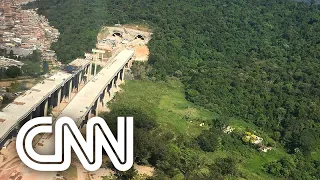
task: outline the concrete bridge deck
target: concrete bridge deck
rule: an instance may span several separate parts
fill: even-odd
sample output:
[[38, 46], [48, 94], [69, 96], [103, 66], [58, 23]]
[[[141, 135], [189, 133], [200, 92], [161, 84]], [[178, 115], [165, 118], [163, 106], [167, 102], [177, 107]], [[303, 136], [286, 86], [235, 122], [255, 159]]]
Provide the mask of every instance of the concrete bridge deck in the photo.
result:
[[[6, 141], [15, 136], [23, 124], [33, 118], [37, 117], [48, 116], [49, 114], [49, 109], [51, 109], [54, 116], [57, 117], [68, 116], [75, 120], [80, 127], [92, 115], [98, 115], [99, 107], [103, 107], [112, 97], [117, 89], [118, 85], [122, 83], [124, 79], [124, 69], [131, 66], [134, 53], [134, 49], [127, 49], [122, 51], [115, 57], [96, 75], [96, 68], [92, 69], [93, 60], [83, 59], [78, 59], [69, 64], [78, 67], [71, 73], [63, 72], [59, 72], [39, 83], [31, 89], [27, 91], [22, 95], [15, 99], [15, 101], [4, 108], [0, 113], [0, 148]], [[61, 107], [63, 103], [67, 106]], [[94, 78], [91, 80], [92, 74]]]
[[[59, 72], [35, 85], [34, 87], [15, 99], [14, 102], [6, 106], [0, 113], [0, 145], [3, 144], [9, 134], [16, 129], [19, 128], [19, 123], [27, 119], [31, 119], [34, 111], [40, 111], [40, 107], [43, 102], [47, 100], [51, 96], [60, 88], [65, 85], [68, 81], [72, 81], [74, 77], [78, 76], [79, 72], [83, 71], [85, 68], [89, 69], [90, 64], [92, 63], [91, 60], [85, 59], [78, 59], [69, 64], [78, 67], [75, 73]], [[37, 113], [37, 117], [44, 114], [44, 112]], [[42, 111], [46, 111], [49, 109], [44, 110], [44, 107], [42, 107]]]
[[22, 95], [16, 98], [13, 103], [12, 103], [7, 106], [0, 112], [0, 116], [2, 123], [0, 123], [0, 138], [13, 126], [20, 120], [23, 119], [29, 115], [31, 111], [32, 111], [40, 104], [51, 94], [67, 80], [71, 78], [72, 74], [60, 72], [43, 81], [35, 86], [30, 90], [27, 91]]
[[[107, 101], [111, 100], [117, 86], [123, 82], [123, 76], [124, 68], [131, 66], [131, 60], [134, 54], [134, 50], [128, 49], [120, 52], [116, 57], [112, 59], [110, 63], [106, 66], [92, 79], [87, 83], [64, 109], [60, 114], [57, 119], [64, 117], [69, 117], [73, 119], [79, 127], [85, 124], [86, 120], [90, 118], [89, 116], [93, 115], [98, 116], [98, 108], [105, 105]], [[41, 138], [41, 146], [35, 146], [35, 151], [40, 154], [54, 154], [55, 147], [54, 144], [54, 136], [49, 135], [49, 138]]]
[[133, 56], [135, 50], [127, 49], [122, 51], [114, 58], [110, 64], [105, 67], [90, 81], [87, 84], [77, 95], [67, 106], [61, 113], [58, 118], [66, 116], [71, 118], [76, 121], [79, 126], [83, 120], [87, 120], [91, 110], [99, 111], [96, 109], [99, 107], [98, 103], [106, 104], [106, 96], [110, 96], [112, 92], [112, 88], [116, 88], [117, 84], [119, 84], [119, 81], [123, 81], [123, 70]]

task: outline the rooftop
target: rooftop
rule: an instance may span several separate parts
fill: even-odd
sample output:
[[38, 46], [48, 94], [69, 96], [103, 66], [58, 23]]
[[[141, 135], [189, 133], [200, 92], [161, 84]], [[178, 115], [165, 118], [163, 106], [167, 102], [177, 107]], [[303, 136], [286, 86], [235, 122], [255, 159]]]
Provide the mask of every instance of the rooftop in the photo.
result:
[[2, 67], [17, 66], [19, 67], [24, 65], [25, 64], [21, 62], [13, 59], [5, 58], [4, 56], [0, 56], [0, 68]]

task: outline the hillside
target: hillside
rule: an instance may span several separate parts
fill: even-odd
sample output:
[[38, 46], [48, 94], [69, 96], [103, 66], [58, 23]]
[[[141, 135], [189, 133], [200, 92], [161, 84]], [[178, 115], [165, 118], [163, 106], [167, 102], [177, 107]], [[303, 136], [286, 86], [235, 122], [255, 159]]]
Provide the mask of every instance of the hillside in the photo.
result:
[[[251, 172], [250, 168], [257, 168], [259, 172], [268, 174], [275, 178], [292, 179], [314, 179], [320, 176], [320, 156], [319, 152], [320, 138], [320, 99], [320, 76], [320, 6], [284, 0], [223, 0], [219, 1], [203, 0], [188, 0], [184, 1], [172, 0], [138, 0], [134, 1], [120, 0], [97, 0], [93, 1], [81, 0], [57, 0], [47, 1], [41, 0], [29, 5], [39, 7], [39, 13], [46, 15], [54, 26], [58, 28], [61, 33], [59, 41], [53, 45], [61, 61], [67, 62], [93, 47], [99, 30], [104, 25], [110, 25], [118, 23], [127, 24], [141, 24], [149, 26], [153, 32], [153, 39], [149, 44], [150, 52], [148, 77], [155, 82], [168, 79], [169, 75], [178, 78], [184, 85], [184, 94], [187, 100], [212, 112], [222, 124], [234, 126], [244, 125], [244, 131], [249, 130], [260, 132], [270, 144], [281, 148], [276, 153], [284, 155], [273, 157], [272, 161], [265, 160], [264, 155], [257, 154], [256, 159], [250, 166], [241, 166], [249, 163], [250, 157], [242, 157], [238, 167]], [[208, 127], [208, 133], [199, 138], [205, 145], [208, 139], [216, 138], [211, 134], [218, 134], [217, 127]], [[241, 133], [234, 135], [231, 140], [229, 135], [221, 140], [234, 141], [234, 147], [242, 146]], [[237, 147], [226, 154], [232, 157], [237, 157]], [[236, 174], [230, 173], [235, 176], [246, 177], [244, 173]], [[170, 177], [175, 177], [174, 171], [166, 174]], [[261, 164], [261, 161], [267, 161], [269, 164]]]

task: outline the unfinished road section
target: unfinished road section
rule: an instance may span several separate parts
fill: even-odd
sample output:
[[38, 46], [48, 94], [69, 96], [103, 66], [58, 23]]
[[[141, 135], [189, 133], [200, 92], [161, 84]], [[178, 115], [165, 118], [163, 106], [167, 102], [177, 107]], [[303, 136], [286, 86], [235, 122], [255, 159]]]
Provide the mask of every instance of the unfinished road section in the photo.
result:
[[[87, 120], [94, 116], [98, 116], [99, 111], [101, 111], [103, 107], [105, 107], [107, 102], [111, 100], [115, 94], [116, 91], [120, 89], [118, 87], [124, 80], [124, 73], [126, 68], [130, 68], [132, 63], [132, 58], [134, 55], [134, 49], [127, 49], [120, 52], [116, 57], [111, 60], [109, 64], [102, 69], [96, 76], [87, 83], [64, 109], [56, 119], [63, 117], [69, 117], [73, 119], [76, 123], [79, 128], [82, 128], [87, 122]], [[35, 146], [35, 151], [40, 154], [54, 154], [54, 136], [48, 135], [40, 140], [41, 143]]]
[[34, 87], [15, 99], [14, 102], [6, 106], [0, 113], [0, 149], [8, 141], [10, 141], [12, 137], [15, 137], [20, 127], [28, 121], [33, 118], [50, 115], [54, 110], [58, 115], [60, 110], [60, 106], [63, 101], [71, 101], [73, 91], [78, 91], [82, 83], [89, 80], [88, 76], [91, 76], [92, 61], [87, 59], [78, 59], [69, 64], [76, 68], [71, 72], [59, 72], [37, 84]]
[[88, 119], [92, 116], [98, 116], [98, 112], [105, 106], [107, 102], [111, 100], [117, 90], [119, 85], [124, 81], [124, 74], [125, 68], [129, 68], [132, 63], [132, 58], [134, 54], [134, 49], [127, 49], [122, 51], [113, 59], [112, 59], [110, 64], [105, 67], [90, 81], [86, 85], [73, 99], [61, 113], [59, 117], [69, 117], [76, 121], [76, 122], [79, 127], [83, 126]]

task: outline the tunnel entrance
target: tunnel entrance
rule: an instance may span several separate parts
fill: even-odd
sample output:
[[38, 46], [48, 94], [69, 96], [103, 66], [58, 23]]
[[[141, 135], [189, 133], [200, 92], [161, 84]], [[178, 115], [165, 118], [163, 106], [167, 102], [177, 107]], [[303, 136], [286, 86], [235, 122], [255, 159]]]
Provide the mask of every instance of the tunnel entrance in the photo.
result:
[[145, 40], [144, 36], [142, 35], [137, 35], [135, 39], [138, 39]]
[[114, 38], [115, 37], [118, 36], [118, 37], [122, 37], [122, 33], [120, 32], [117, 32], [113, 33]]

